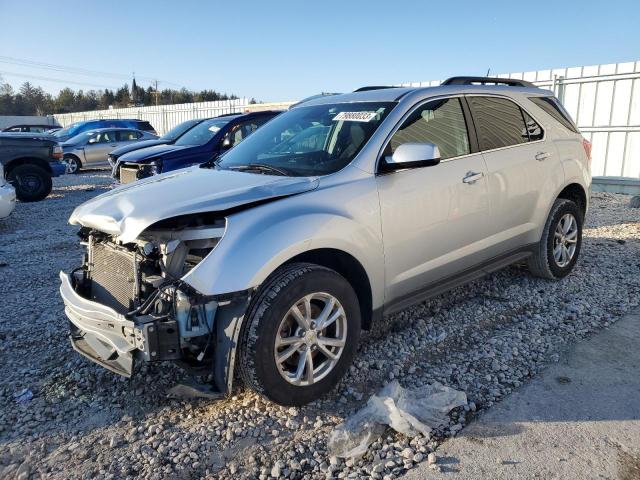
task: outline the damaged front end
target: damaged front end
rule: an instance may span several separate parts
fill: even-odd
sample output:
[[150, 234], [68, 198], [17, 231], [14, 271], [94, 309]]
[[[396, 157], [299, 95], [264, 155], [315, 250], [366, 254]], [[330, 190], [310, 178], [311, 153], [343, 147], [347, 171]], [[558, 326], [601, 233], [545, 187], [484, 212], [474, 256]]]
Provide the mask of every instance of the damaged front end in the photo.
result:
[[69, 274], [61, 272], [61, 293], [70, 324], [72, 345], [77, 351], [111, 371], [130, 378], [139, 362], [173, 361], [197, 375], [211, 377], [217, 391], [227, 393], [231, 388], [236, 345], [242, 320], [250, 299], [250, 290], [222, 295], [203, 295], [181, 279], [213, 251], [225, 233], [225, 220], [199, 215], [181, 217], [158, 222], [142, 232], [135, 241], [124, 243], [118, 237], [85, 227], [81, 227], [79, 234], [86, 249], [83, 265]]

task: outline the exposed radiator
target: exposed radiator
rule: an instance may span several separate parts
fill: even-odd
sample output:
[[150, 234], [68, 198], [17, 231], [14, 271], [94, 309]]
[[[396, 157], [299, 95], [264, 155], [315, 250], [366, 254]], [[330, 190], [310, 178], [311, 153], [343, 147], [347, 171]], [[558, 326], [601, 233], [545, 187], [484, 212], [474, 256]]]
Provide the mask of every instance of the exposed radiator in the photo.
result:
[[138, 168], [124, 167], [120, 167], [119, 172], [119, 178], [121, 183], [125, 184], [133, 182], [138, 180]]
[[112, 308], [120, 313], [125, 313], [135, 308], [135, 300], [138, 296], [140, 279], [135, 253], [119, 249], [107, 244], [91, 242], [90, 247], [90, 267], [88, 273], [88, 277], [91, 283], [91, 298], [96, 301]]

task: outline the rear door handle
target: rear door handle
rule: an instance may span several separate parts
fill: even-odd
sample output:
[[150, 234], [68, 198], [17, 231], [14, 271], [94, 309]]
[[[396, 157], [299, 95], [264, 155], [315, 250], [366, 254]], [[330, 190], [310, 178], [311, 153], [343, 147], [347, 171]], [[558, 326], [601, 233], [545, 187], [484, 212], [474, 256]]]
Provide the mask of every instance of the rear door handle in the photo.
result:
[[539, 161], [542, 161], [546, 159], [551, 156], [551, 154], [547, 152], [539, 152], [535, 155], [535, 159]]
[[479, 180], [484, 176], [484, 173], [480, 172], [469, 171], [462, 179], [463, 183], [469, 184], [473, 184]]

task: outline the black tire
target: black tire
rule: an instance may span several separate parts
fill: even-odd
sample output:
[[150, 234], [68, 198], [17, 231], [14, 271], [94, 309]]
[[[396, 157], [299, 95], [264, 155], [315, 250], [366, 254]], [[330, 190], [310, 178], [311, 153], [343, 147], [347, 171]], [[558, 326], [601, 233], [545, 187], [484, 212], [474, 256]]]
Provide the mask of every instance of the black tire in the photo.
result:
[[82, 167], [82, 164], [79, 158], [74, 155], [68, 155], [64, 157], [64, 160], [69, 164], [69, 168], [67, 170], [68, 173], [76, 174], [79, 173]]
[[[570, 200], [559, 198], [554, 202], [545, 225], [540, 242], [538, 245], [536, 251], [527, 261], [529, 271], [535, 276], [551, 280], [561, 279], [570, 273], [576, 264], [581, 249], [583, 224], [584, 220], [583, 213], [576, 203]], [[564, 266], [560, 266], [554, 257], [554, 234], [559, 222], [567, 214], [571, 214], [575, 219], [577, 226], [577, 238], [575, 251], [571, 259], [568, 264]]]
[[[239, 373], [246, 385], [278, 404], [292, 406], [300, 406], [317, 399], [332, 389], [342, 377], [351, 364], [359, 339], [361, 324], [361, 315], [357, 297], [353, 289], [346, 279], [333, 270], [313, 264], [297, 263], [281, 268], [267, 279], [252, 301], [247, 313], [240, 338], [238, 355]], [[316, 292], [325, 292], [336, 298], [344, 309], [346, 320], [346, 341], [343, 351], [333, 367], [323, 379], [306, 386], [294, 385], [282, 377], [275, 360], [275, 342], [281, 322], [291, 307], [304, 296]]]
[[14, 187], [16, 191], [16, 196], [20, 201], [27, 202], [32, 202], [39, 201], [47, 197], [52, 189], [52, 179], [50, 173], [37, 165], [27, 164], [23, 164], [15, 167], [10, 170], [7, 175], [7, 179]]

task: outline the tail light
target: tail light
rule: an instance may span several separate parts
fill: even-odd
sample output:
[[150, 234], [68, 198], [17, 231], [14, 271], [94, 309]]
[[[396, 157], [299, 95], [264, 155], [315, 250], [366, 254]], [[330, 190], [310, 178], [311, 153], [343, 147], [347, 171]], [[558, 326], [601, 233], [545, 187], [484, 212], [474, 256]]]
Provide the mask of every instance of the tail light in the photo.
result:
[[589, 141], [583, 138], [582, 141], [583, 147], [585, 151], [589, 164], [591, 164], [592, 156], [591, 157], [592, 147], [592, 143]]
[[52, 148], [52, 158], [57, 159], [59, 160], [63, 158], [63, 148], [58, 145], [57, 145]]

